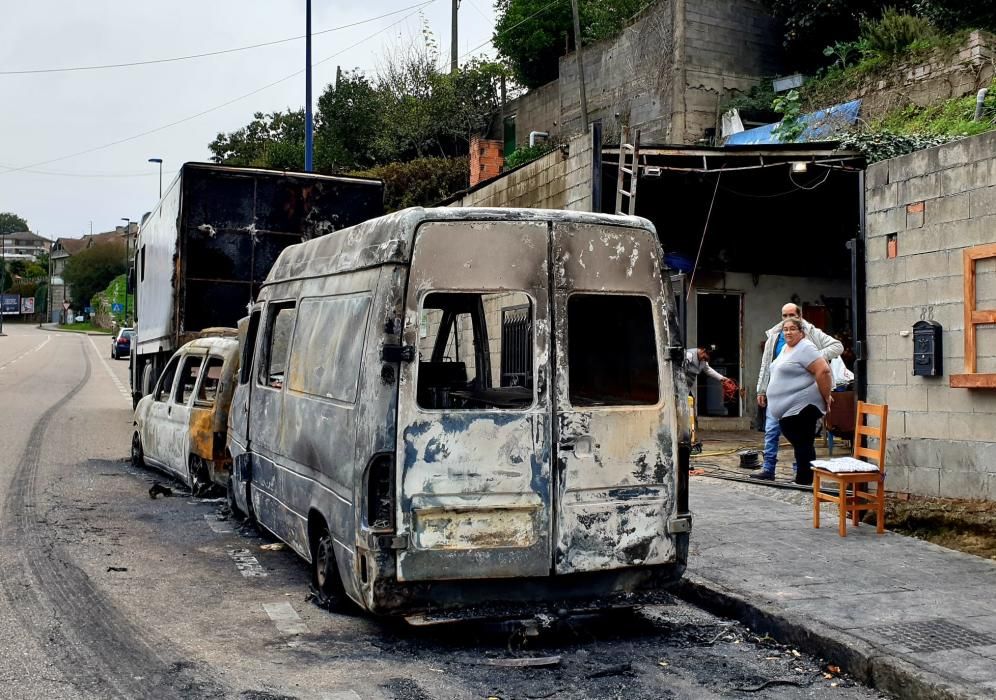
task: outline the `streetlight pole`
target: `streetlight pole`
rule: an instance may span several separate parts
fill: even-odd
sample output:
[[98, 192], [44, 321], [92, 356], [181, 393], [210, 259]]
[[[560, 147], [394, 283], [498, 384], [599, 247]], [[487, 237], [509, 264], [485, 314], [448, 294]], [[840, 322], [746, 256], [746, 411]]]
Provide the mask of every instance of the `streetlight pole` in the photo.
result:
[[162, 199], [162, 170], [163, 158], [149, 158], [148, 161], [150, 163], [157, 163], [159, 166], [159, 198]]
[[130, 218], [122, 217], [122, 220], [126, 222], [125, 229], [125, 263], [126, 267], [124, 285], [124, 312], [123, 316], [122, 327], [127, 327], [128, 301], [128, 278], [130, 262], [129, 251], [130, 227], [131, 223]]
[[312, 106], [312, 84], [311, 61], [311, 0], [306, 0], [306, 98], [305, 121], [305, 172], [313, 172], [313, 129]]

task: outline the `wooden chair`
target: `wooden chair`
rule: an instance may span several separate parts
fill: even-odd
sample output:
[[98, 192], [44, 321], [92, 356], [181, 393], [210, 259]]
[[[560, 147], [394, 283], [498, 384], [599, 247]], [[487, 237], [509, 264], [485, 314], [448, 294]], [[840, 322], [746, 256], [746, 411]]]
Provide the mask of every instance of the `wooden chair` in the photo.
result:
[[[857, 405], [853, 447], [853, 456], [826, 460], [813, 460], [813, 521], [815, 529], [820, 527], [820, 502], [838, 503], [839, 513], [839, 535], [845, 538], [847, 515], [851, 514], [853, 526], [858, 526], [861, 511], [874, 510], [877, 516], [877, 534], [884, 534], [884, 489], [885, 471], [884, 464], [886, 445], [888, 406], [864, 403], [859, 401]], [[837, 482], [838, 487], [837, 496], [822, 493], [821, 485], [824, 480]], [[879, 426], [867, 425], [867, 416], [878, 416]], [[876, 484], [876, 492], [869, 493], [866, 486], [871, 483]], [[876, 447], [866, 446], [873, 440], [877, 440]], [[861, 458], [876, 460], [875, 465]], [[852, 492], [848, 496], [848, 487]]]

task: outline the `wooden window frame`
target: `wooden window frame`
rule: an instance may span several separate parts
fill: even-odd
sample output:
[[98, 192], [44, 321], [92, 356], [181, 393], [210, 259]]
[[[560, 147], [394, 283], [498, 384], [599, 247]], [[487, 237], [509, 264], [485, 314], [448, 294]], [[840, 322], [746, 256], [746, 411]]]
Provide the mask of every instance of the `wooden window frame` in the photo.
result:
[[992, 324], [996, 324], [996, 309], [976, 309], [976, 265], [979, 260], [996, 258], [996, 243], [966, 248], [963, 253], [964, 267], [964, 354], [965, 374], [951, 375], [950, 386], [956, 388], [983, 389], [996, 389], [996, 373], [977, 373], [977, 326]]

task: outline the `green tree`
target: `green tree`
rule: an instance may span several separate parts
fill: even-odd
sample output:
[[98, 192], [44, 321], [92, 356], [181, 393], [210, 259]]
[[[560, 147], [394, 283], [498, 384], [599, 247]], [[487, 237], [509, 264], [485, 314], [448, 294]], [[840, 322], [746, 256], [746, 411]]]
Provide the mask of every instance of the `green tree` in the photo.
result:
[[[497, 17], [493, 43], [500, 56], [508, 62], [513, 76], [521, 84], [532, 89], [557, 78], [559, 57], [574, 49], [573, 20], [570, 0], [562, 0], [551, 5], [549, 0], [496, 0], [495, 6]], [[579, 13], [582, 43], [586, 44], [615, 35], [644, 8], [651, 4], [654, 0], [579, 0]]]
[[113, 242], [92, 246], [69, 258], [63, 276], [66, 283], [70, 288], [72, 298], [76, 305], [89, 305], [93, 296], [107, 287], [111, 280], [126, 272], [124, 243]]
[[214, 162], [235, 165], [276, 168], [299, 169], [304, 165], [304, 110], [268, 113], [256, 112], [248, 125], [229, 134], [221, 133], [208, 145]]
[[466, 188], [468, 183], [468, 169], [467, 158], [422, 158], [404, 162], [396, 162], [352, 173], [354, 175], [382, 179], [385, 187], [385, 207], [389, 212], [413, 206], [431, 206], [452, 194]]
[[315, 163], [317, 171], [332, 172], [343, 169], [354, 169], [370, 167], [380, 161], [385, 154], [380, 152], [384, 145], [382, 141], [385, 129], [384, 101], [381, 94], [374, 83], [358, 71], [341, 73], [335, 84], [329, 85], [320, 97], [315, 119], [318, 125], [315, 136]]
[[0, 234], [22, 232], [30, 230], [27, 221], [21, 217], [11, 212], [0, 212]]

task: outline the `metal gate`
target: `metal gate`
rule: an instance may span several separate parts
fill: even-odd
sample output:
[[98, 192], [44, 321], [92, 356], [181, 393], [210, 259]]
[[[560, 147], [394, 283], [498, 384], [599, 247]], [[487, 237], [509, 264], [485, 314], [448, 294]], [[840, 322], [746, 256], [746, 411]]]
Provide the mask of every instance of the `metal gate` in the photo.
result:
[[500, 387], [514, 386], [527, 387], [531, 385], [532, 371], [531, 328], [530, 305], [523, 305], [502, 308], [501, 360], [501, 372]]

